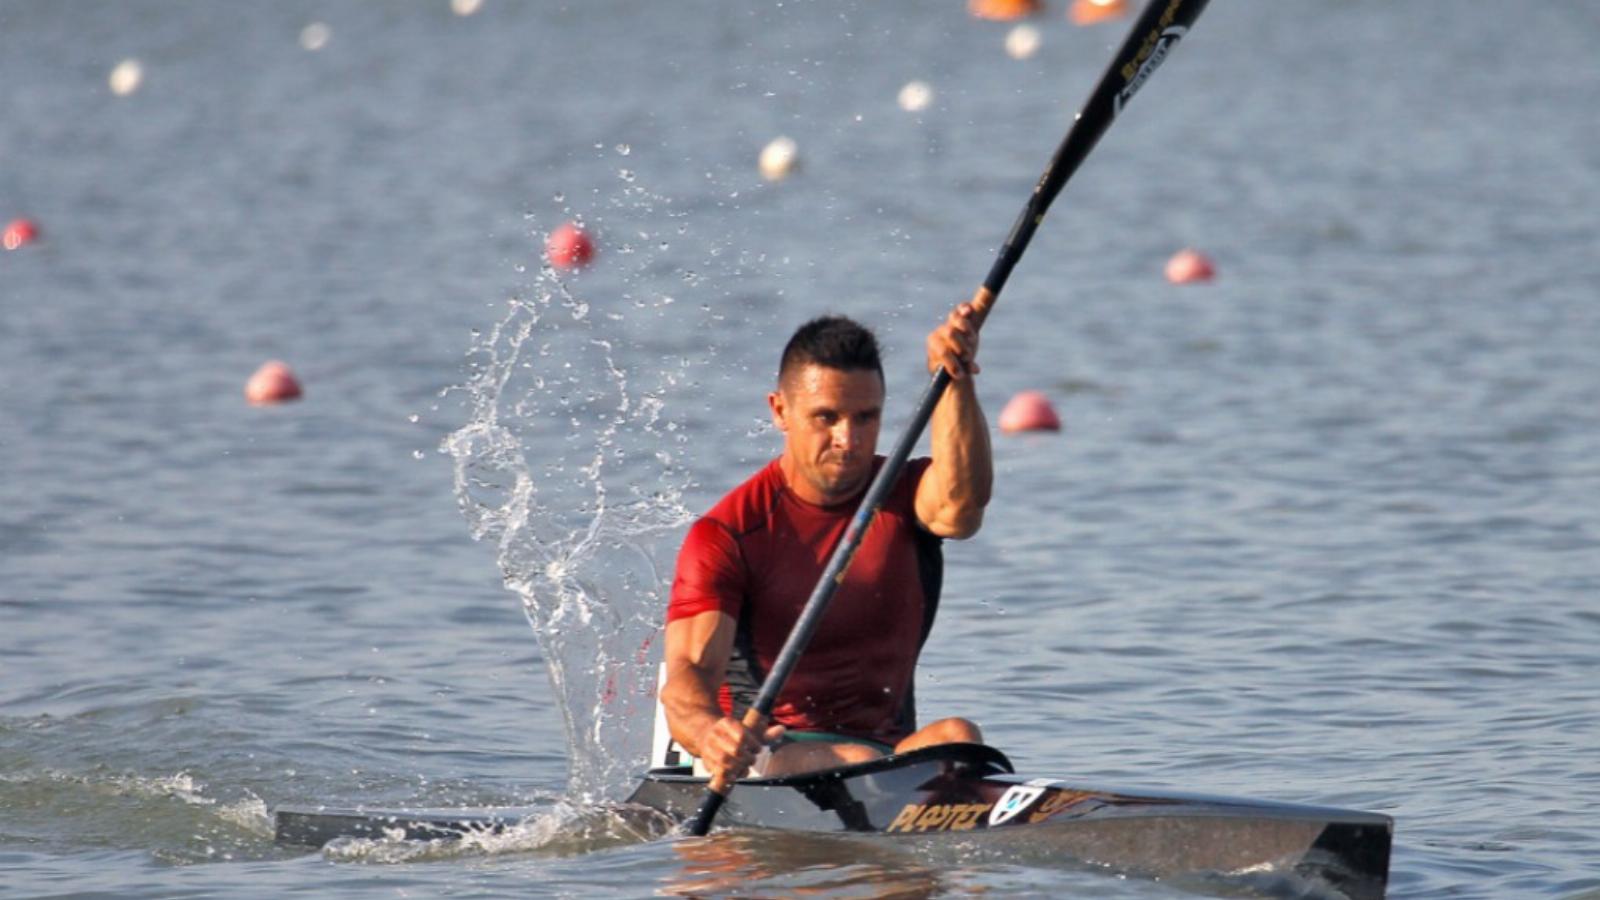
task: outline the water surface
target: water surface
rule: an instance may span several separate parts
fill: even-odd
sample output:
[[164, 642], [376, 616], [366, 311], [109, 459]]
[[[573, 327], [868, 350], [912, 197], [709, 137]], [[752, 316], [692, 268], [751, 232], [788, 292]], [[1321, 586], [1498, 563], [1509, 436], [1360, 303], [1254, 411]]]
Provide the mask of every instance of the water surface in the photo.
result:
[[[976, 283], [1122, 28], [1073, 29], [1054, 8], [1032, 60], [1004, 55], [1005, 25], [969, 20], [959, 3], [488, 3], [470, 18], [437, 4], [7, 1], [0, 6], [0, 219], [35, 217], [44, 239], [0, 258], [0, 447], [7, 463], [0, 514], [0, 883], [17, 896], [365, 895], [1190, 896], [1192, 887], [838, 842], [783, 844], [734, 835], [702, 847], [623, 835], [592, 804], [623, 792], [644, 743], [661, 592], [684, 522], [777, 450], [762, 400], [783, 339], [805, 317], [840, 310], [876, 325], [889, 351], [891, 432], [921, 386], [920, 339]], [[1315, 4], [1217, 2], [1073, 180], [1013, 278], [985, 334], [981, 395], [993, 415], [1015, 390], [1045, 390], [1066, 421], [1062, 435], [997, 438], [998, 492], [982, 535], [947, 552], [946, 602], [918, 678], [925, 715], [972, 714], [1027, 773], [1376, 809], [1397, 817], [1393, 896], [1592, 898], [1600, 569], [1600, 253], [1598, 18], [1577, 0], [1528, 6], [1349, 0]], [[357, 845], [313, 855], [272, 847], [267, 809], [276, 803], [541, 806], [550, 813], [510, 841], [452, 850]], [[590, 272], [554, 280], [540, 272], [540, 234], [569, 217], [594, 227], [602, 252]], [[289, 360], [308, 386], [303, 403], [253, 410], [239, 396], [248, 372], [271, 356]], [[1188, 244], [1217, 259], [1216, 283], [1175, 288], [1159, 277], [1167, 255]], [[798, 141], [804, 167], [786, 183], [763, 183], [753, 160], [778, 133]], [[105, 76], [128, 56], [144, 63], [139, 92], [115, 98]], [[925, 112], [902, 112], [895, 93], [914, 77], [936, 90]], [[313, 21], [332, 34], [314, 53], [298, 42]]]

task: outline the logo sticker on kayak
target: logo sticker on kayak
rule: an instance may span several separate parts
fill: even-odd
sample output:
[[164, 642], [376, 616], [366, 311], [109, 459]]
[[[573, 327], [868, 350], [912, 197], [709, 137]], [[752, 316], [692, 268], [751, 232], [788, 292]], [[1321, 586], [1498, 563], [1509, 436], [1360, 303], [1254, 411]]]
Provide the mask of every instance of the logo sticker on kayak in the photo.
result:
[[1013, 819], [1034, 803], [1052, 782], [1052, 779], [1035, 779], [1024, 784], [1010, 786], [990, 812], [987, 824], [992, 827]]
[[983, 803], [957, 804], [936, 803], [927, 805], [907, 804], [884, 831], [893, 832], [963, 831], [973, 829], [982, 815], [991, 810], [991, 804]]

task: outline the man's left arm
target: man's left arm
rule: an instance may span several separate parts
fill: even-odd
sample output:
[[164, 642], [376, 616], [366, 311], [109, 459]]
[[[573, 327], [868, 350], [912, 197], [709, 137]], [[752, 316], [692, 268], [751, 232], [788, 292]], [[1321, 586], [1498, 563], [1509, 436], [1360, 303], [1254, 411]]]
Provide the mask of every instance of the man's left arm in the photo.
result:
[[921, 526], [940, 537], [958, 539], [969, 537], [981, 528], [984, 509], [990, 499], [993, 479], [992, 458], [988, 426], [976, 393], [978, 334], [986, 308], [980, 308], [971, 303], [962, 303], [930, 334], [927, 343], [929, 372], [945, 367], [952, 379], [934, 410], [930, 423], [932, 462], [919, 483], [915, 498], [915, 511]]

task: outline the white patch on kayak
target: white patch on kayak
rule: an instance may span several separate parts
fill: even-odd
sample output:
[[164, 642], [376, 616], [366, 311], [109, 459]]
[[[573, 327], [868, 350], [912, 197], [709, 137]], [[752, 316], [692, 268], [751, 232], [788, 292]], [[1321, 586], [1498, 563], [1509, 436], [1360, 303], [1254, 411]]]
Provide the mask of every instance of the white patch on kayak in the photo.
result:
[[990, 811], [988, 821], [990, 827], [999, 825], [1019, 815], [1036, 801], [1053, 781], [1052, 779], [1034, 779], [1022, 785], [1014, 785], [1008, 788], [1006, 792]]

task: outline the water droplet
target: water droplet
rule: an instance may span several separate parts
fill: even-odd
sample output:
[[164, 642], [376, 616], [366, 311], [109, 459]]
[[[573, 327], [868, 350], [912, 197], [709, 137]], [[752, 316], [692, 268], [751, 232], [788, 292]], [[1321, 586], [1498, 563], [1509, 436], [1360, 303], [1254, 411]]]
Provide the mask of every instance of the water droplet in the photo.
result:
[[625, 143], [622, 143], [615, 146], [616, 151], [619, 155], [626, 156], [631, 153], [631, 146]]
[[414, 424], [418, 423], [420, 420], [420, 414], [413, 413], [407, 417], [408, 421]]
[[413, 451], [412, 455], [414, 459], [421, 460], [425, 458], [425, 452], [419, 449]]
[[618, 177], [625, 182], [633, 182], [635, 179], [635, 175], [632, 170], [624, 168], [618, 171]]
[[564, 192], [556, 192], [553, 196], [553, 201], [557, 203], [565, 203], [565, 197]]

